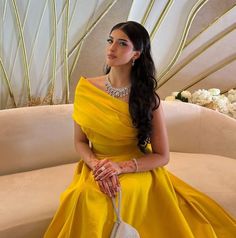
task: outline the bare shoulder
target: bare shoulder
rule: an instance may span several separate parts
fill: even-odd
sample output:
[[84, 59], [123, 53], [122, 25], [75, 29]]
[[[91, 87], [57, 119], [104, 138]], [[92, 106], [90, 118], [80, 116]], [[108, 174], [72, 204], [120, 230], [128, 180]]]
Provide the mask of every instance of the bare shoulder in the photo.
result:
[[103, 74], [102, 76], [94, 77], [86, 78], [86, 80], [87, 80], [92, 84], [97, 87], [103, 90], [105, 89], [104, 83], [105, 81], [105, 77]]

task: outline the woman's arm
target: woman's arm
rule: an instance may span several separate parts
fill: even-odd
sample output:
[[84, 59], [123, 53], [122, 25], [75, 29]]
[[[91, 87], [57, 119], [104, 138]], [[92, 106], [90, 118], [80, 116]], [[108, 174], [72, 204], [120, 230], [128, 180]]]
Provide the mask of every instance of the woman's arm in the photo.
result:
[[161, 103], [160, 102], [160, 106], [153, 112], [152, 127], [152, 132], [151, 139], [152, 153], [144, 155], [140, 158], [136, 159], [136, 162], [133, 160], [119, 162], [117, 163], [104, 161], [100, 161], [97, 165], [95, 169], [95, 179], [104, 179], [108, 177], [110, 173], [107, 173], [107, 170], [99, 173], [99, 169], [102, 165], [110, 169], [111, 167], [117, 171], [117, 174], [137, 172], [142, 172], [151, 170], [156, 168], [161, 167], [167, 164], [169, 160], [169, 146], [166, 126], [165, 123], [164, 115]]
[[[93, 152], [89, 146], [89, 141], [79, 125], [75, 122], [74, 123], [74, 142], [76, 151], [77, 151], [81, 158], [87, 165], [90, 169], [94, 171], [96, 167], [100, 160], [98, 160]], [[101, 191], [111, 197], [115, 197], [118, 190], [120, 186], [117, 174], [113, 172], [114, 173], [110, 173], [110, 176], [103, 180], [98, 180], [97, 182], [99, 186]]]
[[75, 148], [77, 152], [83, 161], [87, 164], [89, 168], [93, 170], [98, 162], [99, 161], [94, 154], [89, 146], [89, 141], [79, 125], [75, 122], [74, 123], [74, 142]]
[[135, 163], [133, 160], [129, 161], [120, 162], [119, 165], [121, 169], [121, 173], [128, 173], [137, 171], [140, 172], [151, 170], [155, 168], [164, 166], [165, 165], [169, 162], [169, 146], [166, 126], [165, 123], [163, 108], [160, 102], [160, 106], [153, 113], [152, 126], [151, 143], [152, 149], [152, 153], [144, 155], [144, 156], [138, 159], [136, 159], [137, 163], [137, 169]]

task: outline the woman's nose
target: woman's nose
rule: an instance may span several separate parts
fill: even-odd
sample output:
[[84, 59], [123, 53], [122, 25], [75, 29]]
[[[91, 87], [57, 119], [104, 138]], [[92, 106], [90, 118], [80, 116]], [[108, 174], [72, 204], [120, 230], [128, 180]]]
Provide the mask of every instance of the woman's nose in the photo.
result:
[[110, 47], [109, 47], [111, 51], [114, 51], [116, 48], [116, 43], [114, 41], [111, 45], [110, 43]]

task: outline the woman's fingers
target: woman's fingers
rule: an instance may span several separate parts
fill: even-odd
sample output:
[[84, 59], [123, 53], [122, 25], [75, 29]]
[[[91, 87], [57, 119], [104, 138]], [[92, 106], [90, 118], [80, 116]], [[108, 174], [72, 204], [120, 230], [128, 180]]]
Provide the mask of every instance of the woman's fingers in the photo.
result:
[[115, 175], [106, 180], [109, 187], [109, 189], [113, 197], [115, 197], [117, 193], [120, 188], [120, 186], [118, 176]]
[[115, 170], [112, 168], [108, 168], [106, 169], [100, 173], [96, 175], [94, 175], [94, 179], [97, 180], [103, 180], [111, 176], [116, 174], [116, 170]]
[[118, 174], [117, 173], [114, 169], [111, 169], [111, 170], [102, 176], [97, 179], [103, 180], [111, 177]]
[[99, 186], [101, 191], [106, 194], [110, 197], [115, 197], [120, 187], [119, 181], [117, 176], [113, 176], [105, 180], [99, 181], [98, 182]]
[[98, 181], [98, 184], [100, 188], [101, 192], [105, 193], [106, 195], [106, 191], [103, 185], [102, 181]]
[[119, 166], [117, 164], [106, 159], [101, 162], [103, 163], [100, 163], [98, 167], [97, 166], [93, 172], [93, 173], [95, 180], [101, 179], [102, 180], [114, 175], [118, 175], [120, 174], [119, 170]]
[[115, 197], [116, 193], [116, 188], [114, 187], [112, 182], [110, 178], [107, 182], [109, 188], [110, 194], [111, 192], [111, 197]]
[[104, 160], [99, 161], [95, 167], [95, 169], [93, 171], [94, 176], [96, 176], [102, 172], [108, 167], [104, 165], [106, 165], [109, 161], [108, 159], [104, 159]]
[[109, 162], [109, 160], [107, 159], [103, 159], [101, 160], [96, 164], [95, 169], [96, 170], [100, 168], [105, 165], [105, 164]]
[[101, 181], [105, 189], [105, 193], [110, 197], [112, 197], [112, 193], [108, 183], [108, 181], [104, 180], [102, 181]]
[[118, 191], [119, 191], [120, 185], [119, 181], [118, 176], [112, 176], [111, 179], [111, 181], [113, 185], [113, 187], [115, 191], [115, 196]]

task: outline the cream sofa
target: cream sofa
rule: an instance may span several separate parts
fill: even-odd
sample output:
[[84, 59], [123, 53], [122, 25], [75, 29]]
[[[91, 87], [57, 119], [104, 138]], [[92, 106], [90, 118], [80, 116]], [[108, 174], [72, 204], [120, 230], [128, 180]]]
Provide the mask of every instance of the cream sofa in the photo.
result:
[[[74, 149], [73, 138], [73, 121], [70, 117], [74, 106], [70, 105], [43, 106], [13, 109], [0, 111], [0, 215], [0, 238], [41, 238], [58, 205], [61, 192], [65, 189], [72, 179], [75, 167], [79, 158]], [[236, 215], [236, 193], [235, 184], [236, 178], [235, 167], [236, 151], [235, 147], [236, 137], [236, 121], [224, 115], [192, 104], [173, 102], [163, 102], [169, 137], [171, 153], [171, 160], [167, 167], [171, 172], [212, 197], [216, 200], [231, 213]]]

